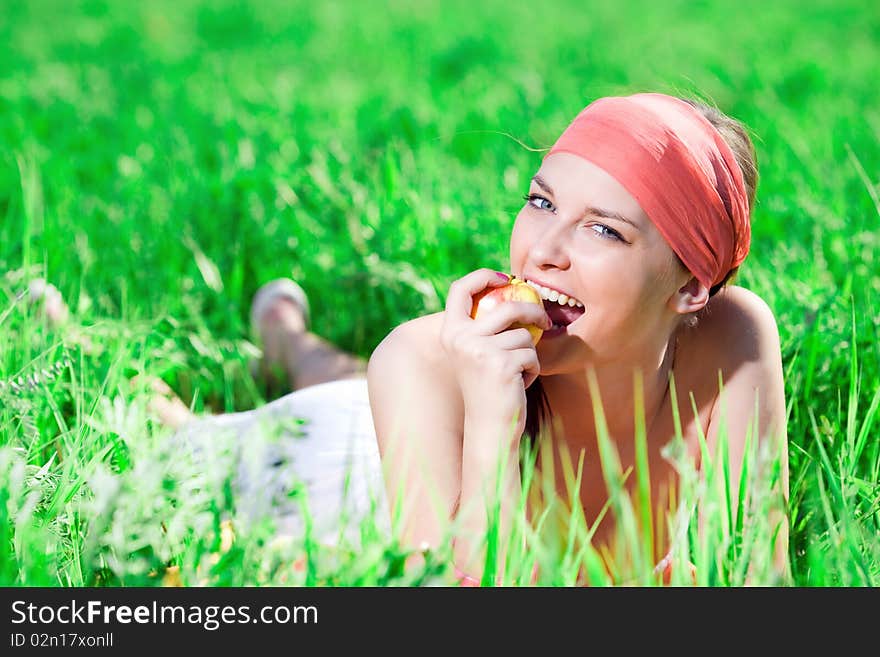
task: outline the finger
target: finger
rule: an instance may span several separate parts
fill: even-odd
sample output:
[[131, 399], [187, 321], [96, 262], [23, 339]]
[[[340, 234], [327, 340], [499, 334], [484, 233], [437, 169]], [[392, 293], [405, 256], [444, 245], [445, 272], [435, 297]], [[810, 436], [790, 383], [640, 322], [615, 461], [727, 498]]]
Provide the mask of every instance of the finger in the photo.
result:
[[493, 348], [511, 351], [519, 349], [534, 349], [534, 343], [530, 332], [525, 328], [511, 328], [487, 337], [480, 337], [479, 340], [488, 340], [487, 344]]
[[537, 379], [539, 375], [531, 373], [527, 373], [523, 373], [524, 388], [527, 390]]
[[469, 316], [473, 305], [473, 296], [489, 287], [500, 287], [509, 283], [510, 278], [507, 274], [484, 268], [475, 271], [453, 282], [450, 287], [446, 305], [446, 311], [456, 317]]
[[510, 358], [522, 374], [525, 388], [529, 386], [540, 374], [540, 366], [536, 351], [533, 347], [526, 349], [518, 349], [510, 352]]
[[552, 321], [547, 314], [542, 305], [527, 302], [511, 301], [500, 304], [484, 315], [475, 320], [475, 327], [478, 333], [484, 335], [496, 334], [506, 329], [512, 324], [518, 322], [525, 324], [533, 324], [544, 330], [549, 330], [552, 325]]
[[474, 362], [483, 364], [492, 363], [492, 367], [500, 366], [506, 372], [509, 377], [519, 374], [519, 359], [511, 360], [510, 353], [522, 350], [536, 350], [530, 332], [524, 328], [506, 330], [496, 335], [482, 336], [466, 331], [459, 331], [447, 349], [451, 348], [453, 352], [464, 355], [468, 359]]

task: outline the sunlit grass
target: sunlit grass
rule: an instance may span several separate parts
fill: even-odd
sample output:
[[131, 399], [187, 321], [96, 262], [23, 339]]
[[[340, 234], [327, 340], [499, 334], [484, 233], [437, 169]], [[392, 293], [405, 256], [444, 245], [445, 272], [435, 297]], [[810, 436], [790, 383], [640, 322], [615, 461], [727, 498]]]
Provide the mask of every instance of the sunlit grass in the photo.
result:
[[[283, 540], [269, 521], [242, 521], [222, 457], [208, 473], [170, 447], [169, 436], [148, 417], [145, 387], [131, 384], [136, 375], [161, 376], [199, 413], [248, 409], [266, 402], [247, 365], [258, 353], [248, 333], [248, 301], [261, 281], [293, 275], [310, 295], [316, 332], [365, 357], [393, 325], [442, 307], [449, 282], [480, 265], [506, 270], [509, 227], [541, 153], [586, 102], [600, 95], [645, 90], [693, 93], [709, 98], [753, 130], [761, 174], [751, 250], [738, 282], [765, 298], [779, 322], [788, 408], [791, 584], [817, 586], [859, 586], [880, 584], [880, 231], [876, 173], [880, 168], [874, 63], [879, 59], [875, 7], [859, 0], [831, 3], [592, 4], [555, 1], [537, 7], [490, 2], [389, 2], [381, 11], [362, 3], [36, 2], [6, 6], [0, 21], [0, 385], [0, 583], [45, 585], [262, 584], [420, 585], [451, 582], [450, 551], [440, 549], [415, 571], [403, 568], [408, 551], [367, 521], [360, 545], [328, 548], [309, 535]], [[680, 464], [681, 490], [668, 527], [648, 510], [642, 423], [637, 423], [637, 468], [620, 473], [609, 442], [602, 449], [609, 505], [621, 532], [614, 551], [599, 551], [576, 502], [563, 500], [514, 532], [507, 565], [491, 565], [508, 582], [529, 583], [536, 563], [541, 584], [570, 585], [582, 574], [592, 584], [656, 583], [650, 558], [654, 533], [672, 539], [676, 557], [694, 562], [699, 585], [775, 584], [770, 568], [771, 528], [767, 525], [775, 460], [752, 440], [739, 492], [728, 488], [729, 466], [721, 457], [699, 477]], [[72, 309], [69, 324], [51, 330], [23, 297], [27, 281], [40, 275], [58, 286]], [[546, 538], [561, 516], [569, 521], [559, 543]], [[703, 532], [692, 521], [698, 507], [707, 512]], [[579, 466], [571, 462], [566, 475], [576, 488]], [[673, 570], [673, 583], [690, 583], [684, 570]], [[235, 542], [222, 541], [228, 525]]]

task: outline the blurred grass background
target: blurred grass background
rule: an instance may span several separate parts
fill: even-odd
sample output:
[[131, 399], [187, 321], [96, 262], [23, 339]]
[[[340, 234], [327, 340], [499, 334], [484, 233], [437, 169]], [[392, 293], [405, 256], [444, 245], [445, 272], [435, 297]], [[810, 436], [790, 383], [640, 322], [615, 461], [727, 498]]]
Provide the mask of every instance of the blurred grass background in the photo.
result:
[[[701, 96], [747, 125], [753, 133], [761, 176], [753, 222], [753, 248], [738, 281], [763, 297], [778, 316], [790, 413], [792, 553], [797, 584], [880, 583], [880, 458], [875, 420], [880, 376], [880, 199], [880, 124], [876, 64], [880, 59], [880, 16], [875, 3], [861, 0], [791, 2], [547, 2], [532, 6], [495, 1], [330, 2], [58, 1], [4, 2], [0, 16], [0, 278], [6, 299], [0, 319], [0, 378], [9, 380], [69, 359], [68, 375], [3, 402], [0, 445], [21, 449], [28, 467], [71, 488], [35, 516], [49, 523], [80, 488], [73, 464], [107, 460], [124, 473], [132, 438], [107, 429], [101, 399], [114, 396], [136, 403], [125, 381], [138, 372], [162, 376], [196, 411], [246, 410], [264, 401], [249, 373], [249, 300], [260, 283], [280, 275], [296, 278], [311, 296], [314, 331], [364, 357], [400, 321], [441, 308], [449, 282], [480, 265], [505, 269], [510, 226], [541, 154], [582, 107], [597, 96], [652, 91]], [[72, 308], [73, 321], [67, 332], [47, 330], [16, 297], [37, 274], [57, 285]], [[65, 547], [47, 557], [49, 580], [69, 575], [67, 559], [79, 549], [67, 533]], [[82, 582], [95, 581], [81, 558]]]

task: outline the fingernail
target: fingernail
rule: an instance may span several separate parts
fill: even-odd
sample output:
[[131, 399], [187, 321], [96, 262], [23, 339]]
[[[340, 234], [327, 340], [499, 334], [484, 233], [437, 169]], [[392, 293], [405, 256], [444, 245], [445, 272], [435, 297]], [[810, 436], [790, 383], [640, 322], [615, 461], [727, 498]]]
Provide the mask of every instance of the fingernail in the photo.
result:
[[502, 272], [497, 272], [496, 270], [496, 275], [500, 278], [504, 280], [505, 282], [509, 282], [511, 277], [507, 274]]

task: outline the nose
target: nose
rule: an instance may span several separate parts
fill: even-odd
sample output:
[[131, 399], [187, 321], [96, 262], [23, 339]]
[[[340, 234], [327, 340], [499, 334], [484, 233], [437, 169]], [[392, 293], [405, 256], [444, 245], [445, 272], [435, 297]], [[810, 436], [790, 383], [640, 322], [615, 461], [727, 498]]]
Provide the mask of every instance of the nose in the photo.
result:
[[532, 266], [541, 270], [557, 269], [564, 270], [570, 266], [570, 260], [568, 254], [568, 248], [565, 230], [565, 226], [561, 222], [549, 227], [535, 235], [535, 239], [529, 247], [527, 256]]

